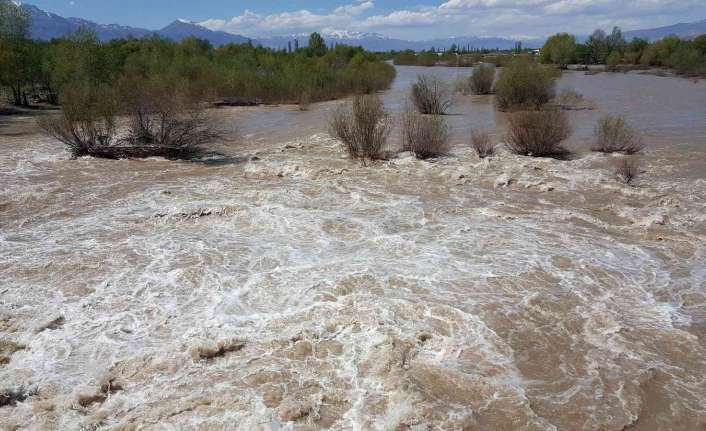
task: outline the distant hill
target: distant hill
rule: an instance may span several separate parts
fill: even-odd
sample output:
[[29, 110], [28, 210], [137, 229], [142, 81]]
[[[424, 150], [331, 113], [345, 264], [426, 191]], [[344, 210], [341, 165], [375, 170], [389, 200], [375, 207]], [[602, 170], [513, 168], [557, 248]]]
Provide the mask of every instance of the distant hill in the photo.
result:
[[177, 41], [180, 41], [188, 37], [195, 37], [201, 39], [207, 40], [214, 46], [219, 46], [231, 43], [239, 44], [246, 43], [250, 40], [243, 36], [228, 33], [220, 31], [213, 31], [195, 23], [182, 20], [177, 20], [156, 33], [165, 38]]
[[706, 33], [706, 20], [689, 23], [683, 23], [662, 27], [650, 29], [630, 31], [624, 32], [625, 38], [629, 40], [635, 37], [645, 38], [652, 41], [661, 39], [670, 35], [675, 35], [681, 38], [692, 38]]
[[131, 36], [138, 38], [147, 36], [154, 33], [149, 30], [117, 25], [104, 25], [77, 18], [65, 18], [55, 14], [43, 10], [35, 6], [27, 4], [21, 5], [29, 14], [31, 18], [31, 24], [30, 31], [33, 38], [44, 40], [48, 40], [65, 36], [81, 28], [89, 29], [94, 32], [100, 40], [109, 40], [119, 38], [126, 38]]
[[48, 12], [29, 4], [21, 5], [29, 14], [31, 18], [30, 34], [34, 39], [47, 40], [66, 36], [81, 28], [89, 29], [95, 33], [99, 40], [104, 41], [116, 39], [123, 39], [131, 37], [140, 38], [156, 35], [172, 40], [179, 41], [188, 37], [195, 37], [207, 40], [214, 46], [218, 46], [229, 43], [247, 43], [248, 37], [217, 31], [213, 31], [197, 24], [183, 20], [175, 21], [163, 29], [154, 31], [145, 29], [113, 24], [101, 24], [78, 18], [67, 18]]

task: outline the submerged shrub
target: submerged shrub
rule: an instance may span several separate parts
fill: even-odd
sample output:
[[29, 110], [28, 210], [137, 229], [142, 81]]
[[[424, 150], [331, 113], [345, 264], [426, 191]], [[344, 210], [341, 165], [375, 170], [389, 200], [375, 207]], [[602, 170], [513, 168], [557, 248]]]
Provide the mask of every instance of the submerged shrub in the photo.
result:
[[495, 78], [495, 66], [491, 64], [481, 64], [473, 69], [473, 72], [470, 78], [470, 87], [473, 94], [480, 95], [487, 95], [492, 93], [493, 89], [493, 85]]
[[114, 92], [104, 86], [94, 87], [84, 84], [65, 87], [61, 96], [62, 112], [59, 116], [48, 116], [40, 118], [38, 122], [39, 126], [45, 133], [66, 145], [74, 158], [91, 155], [101, 148], [107, 148], [114, 144], [116, 133], [116, 118], [118, 111], [118, 104]]
[[300, 93], [297, 103], [298, 105], [298, 109], [301, 111], [306, 111], [309, 109], [311, 102], [311, 97], [309, 93], [305, 91], [305, 92]]
[[157, 77], [150, 79], [128, 79], [121, 84], [124, 108], [129, 119], [128, 134], [121, 140], [122, 144], [134, 147], [142, 147], [152, 155], [181, 158], [188, 157], [202, 146], [216, 140], [220, 135], [210, 117], [206, 115], [204, 106], [190, 96], [181, 92], [178, 84], [165, 77]]
[[[61, 92], [62, 115], [55, 117], [47, 117], [40, 120], [39, 125], [48, 134], [68, 146], [73, 157], [89, 156], [113, 159], [160, 156], [172, 159], [190, 158], [197, 154], [200, 146], [212, 142], [220, 136], [211, 118], [206, 115], [204, 105], [181, 91], [182, 86], [177, 81], [163, 76], [150, 78], [140, 77], [124, 78], [113, 88], [82, 83], [66, 85]], [[118, 115], [126, 116], [127, 129], [118, 136], [116, 122]]]
[[433, 76], [425, 75], [419, 75], [417, 82], [411, 87], [411, 98], [418, 111], [423, 114], [442, 115], [446, 113], [453, 103], [452, 95], [447, 85], [437, 78]]
[[546, 111], [523, 111], [512, 114], [509, 120], [509, 132], [507, 138], [507, 145], [509, 150], [516, 154], [537, 157], [562, 157], [569, 153], [561, 143], [571, 135], [571, 129], [566, 116], [561, 110], [548, 110]]
[[531, 62], [518, 60], [501, 70], [499, 79], [495, 86], [497, 107], [501, 110], [521, 110], [536, 109], [549, 102], [554, 96], [554, 73], [543, 66]]
[[625, 184], [631, 184], [639, 174], [639, 160], [634, 156], [623, 156], [616, 161], [614, 165], [616, 178], [621, 182]]
[[489, 135], [486, 131], [474, 130], [471, 134], [471, 145], [477, 154], [480, 158], [484, 158], [492, 156], [495, 154], [495, 145], [492, 141]]
[[583, 95], [572, 89], [564, 89], [555, 99], [557, 104], [563, 106], [571, 106], [583, 104], [585, 100]]
[[623, 117], [617, 116], [608, 116], [599, 121], [596, 131], [596, 141], [592, 149], [593, 151], [606, 153], [621, 152], [628, 154], [634, 154], [640, 152], [644, 147], [642, 139], [636, 131], [627, 123]]
[[439, 116], [424, 115], [409, 109], [408, 111], [403, 114], [402, 128], [403, 126], [403, 148], [413, 153], [415, 157], [422, 160], [441, 156], [447, 153], [449, 149], [450, 130], [445, 120]]
[[390, 131], [390, 125], [389, 117], [380, 98], [375, 95], [358, 95], [352, 102], [340, 106], [333, 114], [329, 121], [329, 128], [330, 134], [340, 140], [344, 145], [351, 158], [363, 160], [368, 159], [374, 160], [383, 158], [383, 149]]

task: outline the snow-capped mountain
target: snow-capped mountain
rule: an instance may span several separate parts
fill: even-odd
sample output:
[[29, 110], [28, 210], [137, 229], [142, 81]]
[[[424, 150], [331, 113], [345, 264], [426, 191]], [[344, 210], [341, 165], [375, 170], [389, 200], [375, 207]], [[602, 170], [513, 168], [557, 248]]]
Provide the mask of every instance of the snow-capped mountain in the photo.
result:
[[325, 30], [321, 32], [322, 36], [327, 37], [339, 39], [352, 39], [350, 40], [359, 39], [390, 39], [390, 38], [381, 34], [377, 33], [370, 33], [353, 31], [341, 30]]
[[161, 30], [151, 30], [114, 24], [100, 24], [80, 18], [66, 18], [43, 10], [33, 5], [27, 4], [20, 4], [30, 14], [30, 33], [34, 39], [49, 40], [66, 36], [82, 28], [93, 31], [99, 39], [103, 41], [133, 37], [140, 38], [156, 35], [172, 40], [179, 41], [187, 37], [195, 37], [207, 40], [214, 46], [218, 46], [229, 43], [244, 43], [248, 41], [246, 37], [218, 31], [213, 31], [195, 23], [184, 20], [177, 20]]

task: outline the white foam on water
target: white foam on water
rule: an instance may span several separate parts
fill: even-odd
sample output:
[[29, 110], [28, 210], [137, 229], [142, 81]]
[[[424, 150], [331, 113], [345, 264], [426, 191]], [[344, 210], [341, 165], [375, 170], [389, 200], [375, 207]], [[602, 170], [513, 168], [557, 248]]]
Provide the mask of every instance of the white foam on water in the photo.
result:
[[[240, 429], [297, 429], [306, 424], [337, 429], [453, 428], [467, 426], [482, 429], [520, 423], [527, 429], [581, 429], [620, 428], [640, 414], [645, 369], [659, 369], [668, 375], [662, 390], [674, 401], [673, 412], [706, 417], [699, 376], [705, 369], [703, 343], [688, 332], [693, 311], [681, 306], [686, 295], [698, 295], [704, 279], [702, 231], [688, 223], [704, 210], [703, 198], [657, 209], [663, 191], [648, 188], [637, 192], [608, 183], [609, 173], [592, 166], [597, 156], [581, 161], [526, 160], [505, 153], [482, 163], [466, 150], [432, 164], [405, 158], [363, 167], [342, 157], [337, 143], [323, 134], [261, 151], [259, 161], [213, 167], [162, 161], [36, 160], [13, 170], [0, 169], [8, 188], [0, 196], [4, 218], [0, 241], [0, 269], [10, 291], [2, 293], [3, 314], [13, 329], [4, 335], [24, 345], [0, 371], [0, 381], [39, 388], [42, 400], [56, 404], [53, 412], [36, 413], [38, 399], [7, 410], [9, 420], [32, 427], [49, 418], [67, 429], [86, 423], [101, 408], [108, 412], [103, 425], [164, 423], [164, 428], [236, 426]], [[122, 378], [123, 389], [79, 409], [66, 407], [106, 372]], [[234, 339], [244, 340], [243, 349], [194, 362], [189, 349]], [[63, 324], [37, 333], [33, 331], [48, 314], [63, 316]], [[641, 224], [639, 218], [659, 210], [670, 222]], [[630, 204], [636, 194], [648, 201], [638, 210]], [[505, 187], [495, 189], [494, 180], [505, 174]], [[612, 195], [608, 208], [603, 193]], [[662, 242], [644, 235], [664, 236]]]

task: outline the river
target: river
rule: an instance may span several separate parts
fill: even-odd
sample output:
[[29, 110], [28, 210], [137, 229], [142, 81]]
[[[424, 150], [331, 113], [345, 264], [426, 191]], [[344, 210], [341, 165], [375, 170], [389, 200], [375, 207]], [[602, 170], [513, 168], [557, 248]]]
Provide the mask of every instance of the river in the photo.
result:
[[[231, 157], [211, 162], [75, 160], [57, 143], [39, 134], [32, 116], [0, 118], [0, 391], [25, 388], [27, 400], [0, 408], [0, 429], [49, 429], [440, 430], [698, 430], [706, 424], [706, 81], [631, 74], [584, 75], [573, 71], [559, 79], [558, 88], [575, 88], [597, 107], [593, 110], [567, 112], [575, 131], [568, 144], [578, 155], [567, 161], [519, 157], [502, 150], [493, 159], [479, 160], [466, 144], [470, 128], [485, 128], [502, 141], [506, 114], [496, 113], [491, 96], [459, 96], [448, 120], [454, 131], [452, 154], [431, 163], [404, 157], [363, 166], [346, 158], [339, 145], [326, 134], [326, 118], [339, 102], [320, 103], [303, 112], [291, 106], [222, 109], [217, 114], [241, 136], [225, 141], [216, 148]], [[642, 159], [642, 174], [634, 186], [621, 185], [612, 177], [612, 157], [588, 152], [597, 119], [609, 113], [622, 114], [644, 134], [648, 149]], [[408, 86], [419, 73], [433, 73], [449, 81], [469, 74], [469, 69], [402, 67], [384, 99], [391, 112], [400, 112]]]

